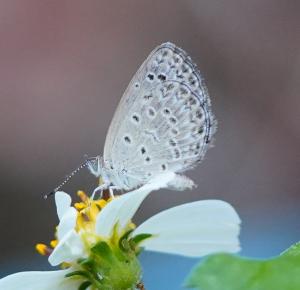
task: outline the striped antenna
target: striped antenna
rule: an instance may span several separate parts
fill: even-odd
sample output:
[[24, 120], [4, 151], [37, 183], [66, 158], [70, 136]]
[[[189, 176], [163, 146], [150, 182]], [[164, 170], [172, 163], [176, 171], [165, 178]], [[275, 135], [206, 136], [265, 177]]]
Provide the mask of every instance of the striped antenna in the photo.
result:
[[91, 161], [92, 160], [96, 158], [88, 158], [80, 165], [68, 175], [65, 178], [54, 190], [49, 193], [44, 195], [44, 199], [46, 199], [51, 196], [53, 195], [59, 190], [75, 175], [84, 168], [88, 166]]

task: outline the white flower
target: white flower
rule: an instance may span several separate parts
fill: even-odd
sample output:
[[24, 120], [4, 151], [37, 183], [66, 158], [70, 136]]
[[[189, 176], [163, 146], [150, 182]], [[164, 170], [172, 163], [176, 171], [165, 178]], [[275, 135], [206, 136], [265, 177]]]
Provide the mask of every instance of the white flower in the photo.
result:
[[[94, 263], [93, 259], [97, 260], [101, 255], [101, 263], [106, 259], [110, 262], [106, 265], [110, 265], [123, 273], [105, 272], [117, 276], [131, 277], [136, 284], [140, 282], [141, 274], [140, 267], [135, 255], [143, 248], [147, 250], [193, 257], [198, 257], [217, 252], [236, 252], [240, 250], [238, 241], [240, 219], [232, 206], [223, 201], [215, 200], [198, 201], [177, 206], [157, 214], [135, 228], [131, 222], [132, 218], [142, 202], [151, 191], [164, 187], [172, 180], [173, 174], [167, 174], [162, 178], [156, 179], [140, 188], [131, 192], [116, 198], [109, 202], [96, 214], [89, 209], [87, 222], [82, 222], [86, 215], [80, 216], [78, 210], [71, 206], [71, 199], [69, 195], [63, 192], [57, 192], [55, 197], [58, 215], [60, 222], [57, 229], [58, 243], [49, 257], [49, 263], [53, 266], [68, 262], [69, 268], [64, 270], [45, 272], [23, 272], [10, 275], [0, 280], [0, 289], [11, 290], [53, 290], [77, 290], [84, 282], [87, 287], [81, 289], [97, 289], [97, 283], [86, 278], [86, 274], [82, 275], [84, 263], [92, 263], [98, 270], [99, 264]], [[103, 272], [96, 273], [92, 267], [96, 282], [103, 279]], [[114, 257], [121, 254], [125, 257], [121, 264]], [[123, 289], [134, 289], [135, 285], [127, 286]], [[121, 290], [122, 286], [111, 288]]]

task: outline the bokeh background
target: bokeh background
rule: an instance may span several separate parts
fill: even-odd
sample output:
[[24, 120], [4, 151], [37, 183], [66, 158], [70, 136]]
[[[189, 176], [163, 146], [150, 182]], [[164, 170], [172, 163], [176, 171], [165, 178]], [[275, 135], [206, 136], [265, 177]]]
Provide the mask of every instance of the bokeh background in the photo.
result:
[[[268, 257], [279, 253], [291, 244], [300, 240], [299, 151], [300, 139], [299, 113], [300, 43], [299, 0], [268, 0], [186, 1], [146, 1], [132, 0], [124, 1], [68, 0], [1, 0], [0, 5], [0, 171], [1, 200], [0, 221], [0, 277], [16, 271], [49, 269], [46, 259], [35, 253], [34, 243], [50, 241], [57, 221], [53, 199], [43, 200], [42, 195], [52, 189], [72, 170], [84, 160], [84, 153], [93, 156], [101, 154], [108, 126], [121, 96], [132, 76], [151, 50], [162, 42], [171, 41], [184, 48], [198, 65], [205, 78], [212, 98], [213, 110], [219, 122], [215, 145], [208, 153], [204, 162], [189, 174], [199, 185], [197, 189], [185, 192], [160, 191], [152, 194], [143, 205], [136, 218], [138, 222], [163, 209], [185, 202], [209, 198], [226, 200], [236, 208], [243, 220], [241, 237], [243, 254], [255, 257]], [[182, 280], [197, 260], [145, 252], [142, 256], [147, 290], [181, 289]], [[64, 190], [75, 195], [76, 189], [92, 190], [97, 181], [85, 170], [66, 186]]]

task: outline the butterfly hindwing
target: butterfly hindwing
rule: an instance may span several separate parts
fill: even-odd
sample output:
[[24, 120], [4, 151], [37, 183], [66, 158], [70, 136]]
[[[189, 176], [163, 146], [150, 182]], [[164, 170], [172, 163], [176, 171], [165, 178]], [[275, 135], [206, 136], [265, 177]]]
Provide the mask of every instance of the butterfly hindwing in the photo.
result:
[[158, 174], [165, 171], [182, 172], [190, 168], [202, 160], [215, 130], [215, 121], [210, 108], [210, 101], [207, 90], [199, 71], [184, 51], [169, 42], [159, 46], [153, 51], [142, 65], [131, 81], [121, 100], [110, 127], [104, 149], [104, 159], [109, 160], [113, 166], [114, 170], [123, 170], [128, 177], [134, 179], [137, 185]]

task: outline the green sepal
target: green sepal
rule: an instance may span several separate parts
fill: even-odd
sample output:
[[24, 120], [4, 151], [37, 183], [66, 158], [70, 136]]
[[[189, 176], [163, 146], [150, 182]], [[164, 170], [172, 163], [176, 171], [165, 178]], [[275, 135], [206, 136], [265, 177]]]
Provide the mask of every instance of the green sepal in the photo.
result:
[[90, 286], [92, 285], [92, 282], [88, 281], [83, 282], [79, 287], [78, 290], [85, 290]]
[[94, 263], [93, 259], [89, 258], [84, 258], [86, 259], [82, 259], [78, 260], [78, 264], [82, 265], [81, 266], [87, 267], [91, 267], [95, 264]]
[[87, 271], [83, 271], [77, 270], [79, 271], [74, 271], [67, 274], [64, 276], [67, 278], [75, 276], [82, 276], [88, 278], [89, 278], [89, 273]]
[[142, 233], [144, 234], [139, 234], [135, 236], [131, 239], [132, 241], [135, 245], [139, 245], [140, 243], [146, 239], [150, 238], [151, 236], [152, 238], [152, 234], [148, 234], [144, 233], [146, 234]]
[[97, 256], [101, 257], [101, 258], [109, 261], [113, 260], [113, 253], [109, 245], [104, 241], [101, 241], [96, 244], [96, 245], [91, 248], [91, 252]]
[[133, 229], [130, 229], [132, 230], [128, 230], [125, 234], [123, 234], [119, 240], [119, 248], [124, 251], [127, 252], [129, 249], [130, 251], [130, 246], [128, 240], [128, 238], [133, 231]]
[[89, 273], [94, 272], [95, 272], [97, 266], [94, 259], [90, 258], [84, 258], [86, 259], [82, 259], [78, 261], [78, 263], [85, 271]]
[[75, 271], [69, 274], [65, 277], [81, 276], [80, 286], [79, 290], [84, 290], [88, 288], [106, 290], [113, 290], [111, 289], [123, 290], [136, 289], [134, 288], [141, 278], [141, 267], [136, 254], [138, 248], [131, 237], [133, 230], [129, 229], [120, 237], [117, 230], [118, 225], [116, 224], [112, 235], [109, 240], [107, 239], [98, 241], [95, 245], [90, 248], [89, 257], [87, 258], [82, 258], [77, 260], [77, 264], [82, 271]]

